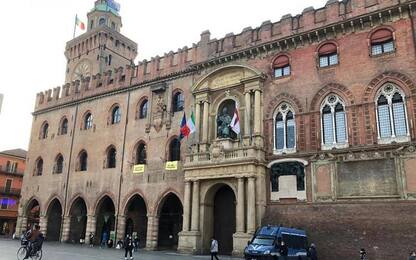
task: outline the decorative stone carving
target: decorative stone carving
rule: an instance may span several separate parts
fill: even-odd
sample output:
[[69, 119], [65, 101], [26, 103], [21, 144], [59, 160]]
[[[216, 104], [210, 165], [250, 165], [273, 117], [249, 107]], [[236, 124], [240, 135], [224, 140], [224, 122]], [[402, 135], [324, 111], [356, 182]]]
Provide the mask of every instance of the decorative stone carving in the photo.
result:
[[223, 160], [225, 155], [224, 150], [224, 148], [222, 144], [218, 142], [216, 143], [214, 143], [211, 147], [211, 155], [212, 161], [217, 162]]
[[165, 92], [160, 92], [158, 93], [154, 93], [153, 97], [154, 99], [153, 105], [154, 104], [152, 111], [153, 110], [152, 116], [153, 120], [152, 125], [158, 133], [161, 129], [164, 123], [166, 115], [166, 108], [167, 108], [165, 100]]

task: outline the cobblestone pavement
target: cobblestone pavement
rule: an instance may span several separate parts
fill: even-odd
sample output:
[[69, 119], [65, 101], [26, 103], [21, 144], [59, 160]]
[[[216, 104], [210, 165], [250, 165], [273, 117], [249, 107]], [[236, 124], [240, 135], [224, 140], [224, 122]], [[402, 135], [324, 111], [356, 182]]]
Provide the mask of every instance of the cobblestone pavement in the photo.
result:
[[[43, 248], [43, 256], [42, 260], [98, 260], [96, 259], [105, 260], [113, 260], [124, 259], [124, 251], [113, 249], [90, 248], [87, 246], [82, 246], [57, 243], [44, 243]], [[197, 256], [183, 255], [173, 252], [153, 252], [140, 250], [139, 252], [134, 253], [134, 260], [157, 260], [198, 259], [202, 260], [211, 258], [208, 256]], [[5, 239], [0, 239], [0, 260], [15, 260], [17, 259], [16, 255], [17, 251], [20, 246], [20, 241]], [[239, 258], [233, 258], [226, 256], [220, 257], [221, 260], [234, 260]]]

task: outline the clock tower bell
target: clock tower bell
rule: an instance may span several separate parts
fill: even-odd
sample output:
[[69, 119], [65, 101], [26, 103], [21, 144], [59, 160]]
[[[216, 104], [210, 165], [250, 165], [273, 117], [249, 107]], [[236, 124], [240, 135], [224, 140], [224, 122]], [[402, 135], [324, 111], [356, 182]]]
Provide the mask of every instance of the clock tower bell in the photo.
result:
[[67, 42], [65, 51], [65, 55], [67, 59], [67, 65], [65, 81], [66, 83], [84, 78], [116, 68], [125, 66], [133, 63], [137, 55], [137, 43], [131, 40], [120, 33], [122, 25], [121, 17], [119, 14], [119, 5], [113, 0], [96, 0], [94, 7], [87, 15], [88, 19], [87, 27], [87, 31], [79, 36]]

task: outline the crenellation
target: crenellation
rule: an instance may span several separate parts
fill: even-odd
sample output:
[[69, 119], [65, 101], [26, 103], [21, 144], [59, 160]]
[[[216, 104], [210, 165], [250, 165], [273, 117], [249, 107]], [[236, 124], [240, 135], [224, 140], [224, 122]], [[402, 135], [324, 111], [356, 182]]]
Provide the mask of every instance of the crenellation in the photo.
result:
[[49, 103], [52, 99], [52, 89], [49, 89], [45, 91], [46, 101], [47, 102]]
[[325, 9], [326, 7], [326, 18], [328, 23], [337, 22], [335, 21], [339, 20], [340, 12], [340, 6], [341, 4], [336, 0], [329, 0], [326, 4]]
[[58, 86], [59, 87], [55, 87], [53, 90], [53, 100], [55, 101], [59, 99], [60, 97], [60, 89], [62, 89]]

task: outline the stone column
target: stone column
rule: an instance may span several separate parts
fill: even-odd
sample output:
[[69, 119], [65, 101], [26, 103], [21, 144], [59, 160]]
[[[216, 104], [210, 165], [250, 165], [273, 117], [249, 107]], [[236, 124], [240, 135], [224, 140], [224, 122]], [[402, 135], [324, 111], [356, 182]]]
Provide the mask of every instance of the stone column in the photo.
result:
[[191, 183], [188, 181], [185, 182], [184, 202], [183, 223], [183, 227], [182, 231], [189, 231], [190, 224], [191, 204]]
[[237, 221], [237, 233], [244, 233], [245, 231], [245, 216], [244, 205], [245, 201], [244, 196], [245, 191], [244, 178], [238, 178], [238, 185], [237, 204], [237, 217], [236, 215]]
[[247, 233], [254, 233], [256, 228], [256, 215], [255, 190], [255, 177], [249, 177], [248, 179], [247, 192], [248, 197], [247, 198]]
[[117, 228], [116, 241], [121, 240], [123, 241], [126, 234], [125, 235], [126, 220], [126, 216], [122, 215], [118, 215], [117, 218]]
[[195, 123], [197, 139], [199, 142], [200, 138], [200, 113], [201, 105], [198, 101], [195, 106]]
[[62, 221], [63, 221], [62, 227], [62, 231], [61, 242], [67, 242], [69, 239], [70, 227], [70, 223], [71, 217], [69, 216], [64, 216]]
[[97, 241], [93, 241], [93, 243], [100, 242], [98, 241], [102, 238], [98, 238], [96, 232], [96, 217], [92, 215], [88, 215], [90, 216], [87, 216], [87, 222], [85, 238], [87, 244], [89, 244], [90, 243], [89, 234], [92, 233], [95, 235], [95, 240]]
[[245, 93], [245, 114], [244, 123], [245, 121], [244, 128], [244, 134], [245, 136], [249, 136], [251, 131], [250, 130], [250, 124], [251, 100], [251, 95], [249, 91], [248, 91], [246, 92]]
[[259, 89], [255, 90], [254, 110], [254, 134], [256, 135], [260, 135], [261, 133], [261, 93]]
[[148, 215], [148, 223], [147, 232], [146, 245], [146, 249], [150, 250], [154, 250], [157, 249], [158, 235], [159, 216], [154, 216]]
[[192, 203], [192, 213], [191, 230], [194, 231], [199, 231], [199, 206], [200, 202], [199, 195], [200, 197], [199, 190], [199, 181], [195, 181], [193, 182]]
[[203, 143], [207, 143], [208, 139], [208, 129], [209, 111], [209, 105], [208, 101], [204, 101], [203, 106], [203, 114], [202, 131], [202, 141]]
[[27, 217], [25, 216], [19, 216], [17, 220], [15, 233], [20, 237], [21, 233], [26, 230], [27, 222]]
[[48, 220], [47, 216], [41, 215], [39, 220], [40, 230], [44, 235], [46, 238], [47, 236], [47, 226]]

